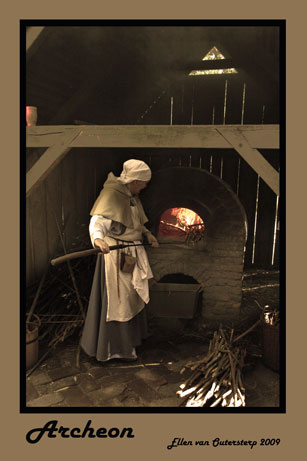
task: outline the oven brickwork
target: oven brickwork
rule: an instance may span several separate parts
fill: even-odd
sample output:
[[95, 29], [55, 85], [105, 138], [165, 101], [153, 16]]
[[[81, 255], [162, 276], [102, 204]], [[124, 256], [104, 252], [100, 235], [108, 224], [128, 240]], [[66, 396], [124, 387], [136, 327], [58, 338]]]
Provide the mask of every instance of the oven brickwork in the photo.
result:
[[[232, 262], [228, 256], [210, 257], [206, 251], [200, 252], [194, 249], [183, 249], [175, 248], [166, 250], [162, 245], [159, 249], [149, 249], [148, 254], [155, 280], [159, 281], [165, 276], [171, 274], [184, 274], [192, 277], [202, 286], [202, 316], [208, 321], [213, 322], [221, 319], [225, 320], [233, 318], [238, 314], [241, 303], [242, 289], [242, 273], [243, 269], [242, 258], [237, 255], [237, 263]], [[228, 258], [228, 262], [224, 261]]]
[[167, 208], [179, 206], [190, 208], [200, 216], [205, 223], [205, 236], [203, 240], [190, 245], [162, 245], [157, 249], [148, 248], [148, 256], [156, 282], [170, 274], [182, 274], [193, 277], [202, 287], [202, 317], [212, 324], [220, 321], [235, 320], [239, 313], [241, 303], [244, 254], [244, 248], [247, 235], [246, 216], [244, 210], [237, 197], [227, 184], [215, 176], [201, 169], [174, 168], [157, 172], [149, 187], [144, 201], [146, 211], [150, 219], [151, 228], [155, 233], [161, 215]]

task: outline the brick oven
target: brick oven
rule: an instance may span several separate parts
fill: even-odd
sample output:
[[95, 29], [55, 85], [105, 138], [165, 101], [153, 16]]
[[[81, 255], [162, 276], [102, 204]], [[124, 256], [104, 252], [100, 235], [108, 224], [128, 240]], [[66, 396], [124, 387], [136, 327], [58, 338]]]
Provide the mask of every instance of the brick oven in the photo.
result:
[[154, 233], [158, 233], [161, 217], [165, 210], [178, 207], [183, 207], [194, 211], [204, 221], [204, 232], [199, 240], [185, 244], [162, 245], [157, 249], [148, 248], [148, 254], [155, 280], [159, 282], [165, 276], [178, 274], [192, 277], [202, 288], [201, 316], [210, 323], [235, 320], [238, 314], [241, 303], [244, 254], [245, 244], [247, 236], [247, 221], [245, 212], [238, 198], [228, 185], [219, 178], [205, 170], [198, 168], [175, 167], [156, 171], [150, 184], [142, 196], [143, 203], [150, 221], [149, 226]]

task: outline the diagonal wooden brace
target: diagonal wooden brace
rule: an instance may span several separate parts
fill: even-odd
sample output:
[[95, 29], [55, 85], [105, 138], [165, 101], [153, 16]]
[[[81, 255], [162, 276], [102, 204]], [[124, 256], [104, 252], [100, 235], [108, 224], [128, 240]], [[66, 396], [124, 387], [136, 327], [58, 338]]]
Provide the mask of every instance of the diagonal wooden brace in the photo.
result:
[[26, 47], [27, 53], [31, 47], [38, 38], [41, 33], [44, 29], [46, 27], [28, 27], [26, 33]]
[[262, 155], [256, 148], [252, 148], [244, 136], [239, 127], [235, 129], [233, 128], [222, 127], [218, 127], [217, 130], [229, 143], [242, 157], [257, 173], [266, 183], [273, 191], [277, 195], [279, 195], [279, 173], [271, 165]]
[[36, 185], [46, 177], [49, 173], [62, 159], [66, 154], [73, 146], [73, 142], [82, 132], [81, 128], [71, 129], [68, 133], [64, 132], [62, 136], [59, 138], [58, 143], [48, 148], [28, 172], [26, 176], [26, 192], [27, 196], [29, 195], [35, 185]]

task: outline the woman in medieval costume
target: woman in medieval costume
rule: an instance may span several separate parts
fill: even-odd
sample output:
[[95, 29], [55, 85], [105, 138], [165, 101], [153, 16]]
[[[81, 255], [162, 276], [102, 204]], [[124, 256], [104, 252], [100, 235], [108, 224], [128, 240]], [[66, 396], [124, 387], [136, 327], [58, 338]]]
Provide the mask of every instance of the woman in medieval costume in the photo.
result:
[[[144, 225], [148, 221], [138, 195], [151, 179], [151, 170], [145, 162], [132, 159], [124, 162], [122, 174], [118, 178], [111, 172], [108, 176], [103, 188], [92, 209], [89, 229], [92, 245], [101, 249], [101, 253], [98, 254], [88, 309], [81, 341], [81, 347], [90, 356], [95, 357], [99, 361], [107, 361], [114, 358], [127, 359], [137, 359], [136, 348], [147, 335], [147, 320], [144, 307], [149, 301], [148, 279], [153, 277], [152, 273], [144, 247], [140, 246], [110, 251], [109, 246], [122, 243], [127, 244], [140, 244], [144, 235], [154, 248], [159, 246], [157, 240]], [[125, 255], [129, 255], [136, 264], [126, 265], [124, 261]]]

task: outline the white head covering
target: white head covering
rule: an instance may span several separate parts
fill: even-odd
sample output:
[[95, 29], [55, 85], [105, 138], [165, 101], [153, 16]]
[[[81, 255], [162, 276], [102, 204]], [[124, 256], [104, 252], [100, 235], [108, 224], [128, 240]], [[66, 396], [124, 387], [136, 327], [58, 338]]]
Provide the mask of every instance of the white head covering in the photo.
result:
[[135, 180], [147, 182], [151, 179], [151, 171], [149, 167], [145, 162], [139, 160], [131, 159], [124, 162], [123, 167], [122, 173], [118, 179], [121, 183], [126, 184], [130, 183]]

